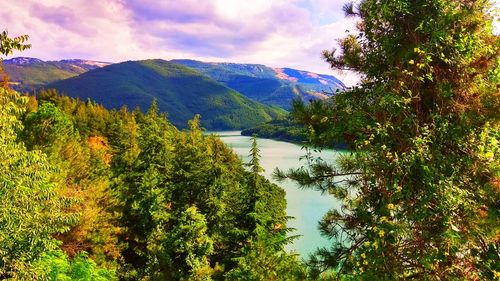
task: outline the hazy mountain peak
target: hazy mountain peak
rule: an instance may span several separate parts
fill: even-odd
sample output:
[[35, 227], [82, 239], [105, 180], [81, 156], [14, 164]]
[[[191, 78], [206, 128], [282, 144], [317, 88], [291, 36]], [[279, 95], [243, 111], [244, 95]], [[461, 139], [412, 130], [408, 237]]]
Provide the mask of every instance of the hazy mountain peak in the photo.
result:
[[103, 67], [111, 64], [113, 64], [109, 62], [95, 61], [91, 60], [73, 59], [63, 59], [65, 60], [61, 60], [58, 62], [64, 63], [80, 65], [85, 65], [99, 67]]
[[3, 63], [6, 64], [24, 65], [44, 62], [41, 60], [36, 58], [24, 57], [15, 57], [15, 58], [4, 60]]
[[28, 65], [40, 63], [62, 64], [78, 66], [88, 70], [99, 67], [103, 67], [112, 64], [109, 62], [95, 61], [91, 60], [75, 59], [65, 59], [57, 61], [44, 61], [40, 59], [36, 58], [26, 57], [14, 57], [14, 58], [2, 61], [4, 64], [15, 65]]
[[9, 79], [13, 88], [20, 91], [31, 91], [52, 82], [73, 77], [94, 69], [109, 65], [112, 63], [98, 61], [75, 59], [69, 59], [57, 61], [44, 61], [38, 58], [24, 57], [17, 57], [3, 61], [5, 73], [9, 76]]

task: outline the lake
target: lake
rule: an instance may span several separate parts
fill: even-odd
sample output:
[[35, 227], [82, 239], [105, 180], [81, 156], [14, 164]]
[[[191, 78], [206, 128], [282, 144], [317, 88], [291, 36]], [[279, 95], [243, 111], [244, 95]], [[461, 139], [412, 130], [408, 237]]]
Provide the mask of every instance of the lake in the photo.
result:
[[[300, 162], [299, 158], [307, 153], [300, 145], [268, 139], [257, 138], [261, 159], [261, 165], [265, 170], [263, 174], [267, 178], [281, 186], [286, 191], [287, 209], [287, 214], [295, 218], [288, 222], [288, 227], [297, 229], [291, 235], [298, 234], [302, 236], [286, 247], [290, 251], [295, 251], [303, 258], [307, 258], [308, 254], [313, 253], [318, 247], [327, 246], [331, 243], [326, 238], [321, 235], [318, 229], [318, 223], [326, 212], [332, 208], [338, 208], [340, 205], [333, 196], [323, 195], [318, 191], [300, 189], [297, 184], [288, 180], [280, 183], [272, 180], [271, 176], [276, 167], [285, 170], [292, 168], [298, 168], [307, 164], [304, 160]], [[251, 145], [251, 137], [241, 136], [239, 131], [221, 131], [217, 132], [209, 132], [219, 136], [223, 142], [230, 146], [246, 163], [249, 159], [248, 155]], [[321, 152], [321, 156], [324, 160], [333, 161], [336, 156], [340, 152], [330, 149], [326, 149]]]

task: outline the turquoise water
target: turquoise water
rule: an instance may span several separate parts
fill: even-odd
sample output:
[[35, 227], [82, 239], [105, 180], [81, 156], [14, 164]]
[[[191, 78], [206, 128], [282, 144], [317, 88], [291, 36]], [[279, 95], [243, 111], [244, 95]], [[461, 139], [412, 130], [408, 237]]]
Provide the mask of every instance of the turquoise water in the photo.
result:
[[[307, 258], [308, 254], [313, 253], [318, 247], [327, 246], [331, 243], [326, 238], [321, 235], [318, 229], [318, 222], [327, 211], [332, 208], [338, 208], [339, 204], [332, 196], [324, 195], [317, 191], [300, 189], [294, 182], [288, 181], [278, 183], [271, 179], [271, 175], [277, 166], [284, 171], [290, 168], [298, 168], [305, 165], [305, 160], [299, 161], [300, 157], [307, 153], [300, 145], [274, 140], [257, 138], [261, 159], [261, 164], [265, 170], [264, 176], [282, 187], [286, 191], [287, 207], [287, 214], [296, 218], [289, 221], [288, 226], [297, 230], [292, 235], [302, 235], [299, 239], [295, 240], [293, 244], [288, 245], [287, 251], [295, 251], [303, 258]], [[219, 136], [223, 142], [232, 147], [235, 152], [246, 162], [249, 160], [248, 156], [251, 145], [251, 137], [241, 136], [239, 131], [224, 131], [222, 132], [210, 132]], [[332, 150], [325, 150], [321, 152], [322, 159], [332, 162], [339, 152]]]

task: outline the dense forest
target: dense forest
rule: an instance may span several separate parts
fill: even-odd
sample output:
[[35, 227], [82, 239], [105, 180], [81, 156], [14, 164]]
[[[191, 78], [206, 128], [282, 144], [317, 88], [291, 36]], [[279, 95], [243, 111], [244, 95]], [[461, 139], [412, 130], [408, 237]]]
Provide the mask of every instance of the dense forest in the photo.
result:
[[[339, 41], [341, 50], [324, 51], [324, 58], [332, 67], [353, 70], [363, 78], [360, 84], [325, 100], [295, 103], [291, 112], [292, 122], [277, 125], [302, 124], [307, 130], [308, 142], [320, 148], [339, 141], [348, 143], [352, 153], [345, 153], [334, 163], [308, 158], [309, 166], [289, 171], [275, 170], [274, 177], [279, 180], [292, 179], [305, 188], [313, 188], [342, 201], [342, 208], [330, 210], [318, 224], [322, 233], [331, 239], [331, 247], [320, 249], [306, 261], [299, 261], [296, 255], [285, 252], [284, 246], [294, 238], [288, 237], [285, 191], [261, 176], [260, 155], [256, 137], [249, 152], [250, 162], [245, 164], [217, 137], [203, 134], [198, 115], [194, 116], [184, 131], [176, 129], [154, 101], [145, 113], [137, 109], [109, 110], [91, 100], [84, 101], [62, 95], [54, 90], [41, 91], [35, 96], [23, 95], [11, 89], [7, 77], [0, 85], [0, 279], [15, 280], [498, 280], [500, 276], [499, 202], [500, 178], [500, 94], [500, 38], [493, 34], [491, 7], [488, 0], [365, 0], [343, 7], [347, 16], [359, 18], [356, 31]], [[0, 55], [7, 55], [29, 48], [26, 36], [11, 37], [4, 31], [0, 36]]]
[[[284, 252], [283, 247], [287, 242], [284, 190], [260, 176], [259, 156], [256, 146], [247, 172], [237, 156], [217, 138], [203, 135], [196, 116], [190, 123], [190, 129], [183, 132], [175, 129], [162, 114], [158, 114], [156, 104], [152, 105], [147, 114], [129, 110], [109, 111], [93, 102], [85, 102], [59, 95], [55, 91], [41, 92], [37, 98], [22, 96], [3, 85], [2, 89], [1, 116], [1, 176], [2, 188], [0, 221], [1, 277], [25, 280], [39, 278], [53, 280], [139, 280], [199, 280], [220, 279], [239, 280], [241, 276], [256, 280], [304, 273], [296, 258]], [[264, 265], [272, 262], [274, 270]]]
[[[306, 272], [295, 256], [286, 253], [283, 248], [289, 241], [287, 234], [284, 191], [260, 175], [259, 153], [256, 141], [250, 153], [252, 157], [247, 169], [235, 153], [214, 136], [205, 136], [201, 130], [199, 117], [195, 116], [189, 123], [189, 130], [180, 131], [168, 121], [165, 114], [159, 114], [156, 102], [147, 111], [109, 110], [91, 101], [83, 101], [60, 95], [54, 90], [40, 92], [37, 97], [23, 96], [9, 88], [7, 80], [0, 87], [0, 181], [1, 185], [0, 202], [0, 279], [25, 280], [268, 280], [280, 278], [292, 279], [304, 277]], [[2, 52], [8, 54], [15, 49], [27, 48], [25, 36], [9, 38], [5, 32], [2, 41]]]

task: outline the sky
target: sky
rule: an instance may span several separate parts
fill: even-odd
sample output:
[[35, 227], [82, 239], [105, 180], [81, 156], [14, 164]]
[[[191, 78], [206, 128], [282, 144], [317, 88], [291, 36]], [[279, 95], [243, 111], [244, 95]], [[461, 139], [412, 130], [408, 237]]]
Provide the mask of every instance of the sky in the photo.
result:
[[21, 53], [17, 52], [11, 57], [20, 56], [35, 57], [44, 60], [54, 60], [78, 58], [110, 62], [156, 58], [169, 59], [186, 58], [217, 62], [257, 63], [275, 67], [287, 67], [327, 74], [333, 74], [349, 85], [358, 79], [351, 74], [332, 70], [321, 56], [322, 50], [335, 48], [338, 39], [345, 36], [347, 30], [354, 30], [354, 20], [344, 18], [342, 7], [348, 0], [80, 0], [0, 0], [10, 2], [0, 8], [1, 29], [7, 29], [10, 36], [29, 34], [32, 48]]

